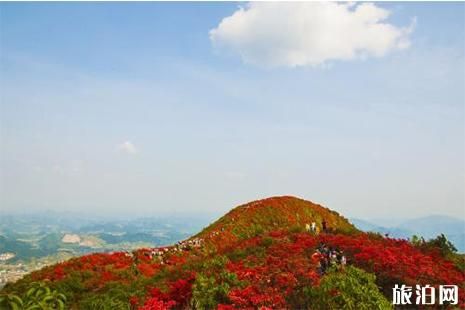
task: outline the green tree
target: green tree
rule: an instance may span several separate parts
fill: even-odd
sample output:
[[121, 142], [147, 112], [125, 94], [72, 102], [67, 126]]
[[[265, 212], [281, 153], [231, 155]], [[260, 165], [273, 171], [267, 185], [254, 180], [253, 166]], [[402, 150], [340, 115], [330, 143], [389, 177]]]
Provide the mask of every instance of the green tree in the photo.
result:
[[392, 309], [391, 304], [379, 290], [375, 283], [376, 277], [374, 275], [352, 266], [348, 266], [342, 270], [332, 269], [322, 278], [319, 286], [315, 287], [308, 287], [303, 290], [306, 297], [306, 305], [307, 309], [317, 310], [338, 309], [347, 309], [368, 310], [377, 309], [381, 310], [388, 309]]
[[446, 257], [452, 254], [457, 252], [457, 250], [455, 246], [448, 240], [444, 234], [440, 234], [435, 238], [431, 239], [426, 242], [427, 247], [434, 247], [439, 249], [444, 257]]
[[410, 241], [413, 245], [417, 247], [421, 247], [424, 243], [424, 239], [422, 237], [415, 235], [413, 235], [410, 239]]

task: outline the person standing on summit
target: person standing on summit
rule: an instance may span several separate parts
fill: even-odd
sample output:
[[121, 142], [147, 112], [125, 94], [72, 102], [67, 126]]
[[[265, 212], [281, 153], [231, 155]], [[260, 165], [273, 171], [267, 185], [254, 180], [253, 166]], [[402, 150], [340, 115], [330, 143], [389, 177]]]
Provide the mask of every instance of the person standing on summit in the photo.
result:
[[327, 224], [325, 220], [323, 220], [322, 223], [322, 228], [323, 232], [325, 232], [326, 234], [327, 230]]

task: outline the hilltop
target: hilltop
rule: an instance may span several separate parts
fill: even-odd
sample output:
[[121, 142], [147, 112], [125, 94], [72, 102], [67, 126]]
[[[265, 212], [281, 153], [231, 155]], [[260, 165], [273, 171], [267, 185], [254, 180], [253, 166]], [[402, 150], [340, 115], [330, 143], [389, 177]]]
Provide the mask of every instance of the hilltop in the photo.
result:
[[[284, 196], [254, 201], [237, 207], [196, 235], [169, 247], [139, 249], [135, 251], [93, 254], [69, 260], [32, 273], [16, 283], [7, 285], [0, 294], [0, 305], [7, 308], [16, 302], [15, 295], [27, 301], [32, 295], [48, 305], [57, 308], [61, 305], [70, 309], [339, 309], [349, 304], [354, 309], [389, 309], [393, 284], [431, 284], [455, 284], [460, 286], [460, 304], [465, 305], [463, 293], [465, 279], [462, 262], [446, 247], [419, 243], [413, 244], [406, 240], [386, 238], [380, 235], [361, 232], [345, 218], [336, 212], [317, 204], [296, 197]], [[308, 225], [316, 222], [317, 229], [309, 232]], [[323, 220], [327, 226], [323, 230]], [[34, 292], [28, 295], [23, 292]]]
[[322, 221], [326, 221], [328, 228], [335, 232], [346, 233], [354, 233], [359, 231], [348, 220], [336, 212], [320, 205], [306, 200], [290, 196], [280, 196], [267, 198], [250, 202], [234, 208], [225, 215], [204, 229], [198, 234], [191, 238], [201, 238], [208, 244], [216, 247], [217, 249], [224, 248], [233, 244], [239, 240], [243, 240], [258, 235], [275, 230], [290, 229], [302, 229], [314, 222], [315, 222], [321, 231]]

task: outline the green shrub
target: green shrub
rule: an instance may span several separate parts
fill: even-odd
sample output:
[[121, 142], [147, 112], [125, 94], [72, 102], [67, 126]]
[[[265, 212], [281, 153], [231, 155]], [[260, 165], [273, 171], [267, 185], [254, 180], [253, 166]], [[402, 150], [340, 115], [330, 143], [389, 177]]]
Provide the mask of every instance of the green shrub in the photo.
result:
[[298, 233], [305, 232], [305, 231], [304, 227], [303, 227], [299, 225], [294, 225], [289, 228], [289, 232], [292, 233]]
[[79, 306], [80, 309], [93, 310], [130, 310], [130, 305], [127, 300], [122, 300], [117, 297], [113, 297], [109, 295], [106, 294], [102, 295], [94, 295], [82, 301]]
[[273, 244], [273, 239], [269, 237], [265, 237], [261, 240], [260, 245], [267, 248]]
[[30, 288], [21, 297], [13, 294], [0, 295], [0, 309], [10, 310], [22, 309], [26, 310], [33, 309], [65, 309], [66, 299], [65, 295], [55, 290], [50, 289], [44, 282], [35, 282], [30, 284]]
[[193, 285], [192, 292], [191, 306], [195, 309], [216, 309], [217, 305], [221, 303], [228, 303], [229, 301], [228, 294], [231, 287], [240, 285], [240, 282], [235, 274], [226, 272], [222, 272], [217, 280], [214, 276], [207, 276], [201, 273], [197, 275], [196, 279]]
[[382, 310], [387, 309], [393, 309], [390, 303], [386, 298], [379, 290], [375, 283], [376, 277], [372, 274], [366, 272], [362, 270], [348, 265], [345, 269], [341, 270], [332, 269], [322, 278], [319, 287], [308, 287], [303, 290], [306, 297], [308, 309], [322, 310], [333, 309], [344, 309], [369, 310], [378, 309]]

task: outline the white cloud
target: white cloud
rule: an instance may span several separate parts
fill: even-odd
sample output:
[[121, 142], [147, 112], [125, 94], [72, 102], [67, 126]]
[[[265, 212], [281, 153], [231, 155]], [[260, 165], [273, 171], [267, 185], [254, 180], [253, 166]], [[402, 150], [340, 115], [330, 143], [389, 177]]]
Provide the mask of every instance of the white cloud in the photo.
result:
[[412, 31], [415, 23], [415, 18], [409, 27], [398, 27], [386, 22], [390, 12], [371, 3], [354, 4], [350, 3], [324, 2], [289, 2], [285, 3], [271, 2], [252, 2], [240, 8], [230, 16], [224, 18], [216, 28], [210, 31], [210, 39], [216, 48], [239, 54], [244, 62], [255, 65], [273, 67], [280, 66], [289, 67], [322, 65], [331, 60], [347, 60], [369, 56], [381, 57], [391, 51], [408, 48], [410, 44], [409, 35]]
[[126, 141], [117, 146], [119, 150], [128, 154], [135, 154], [139, 151], [137, 149], [132, 142], [128, 141]]

